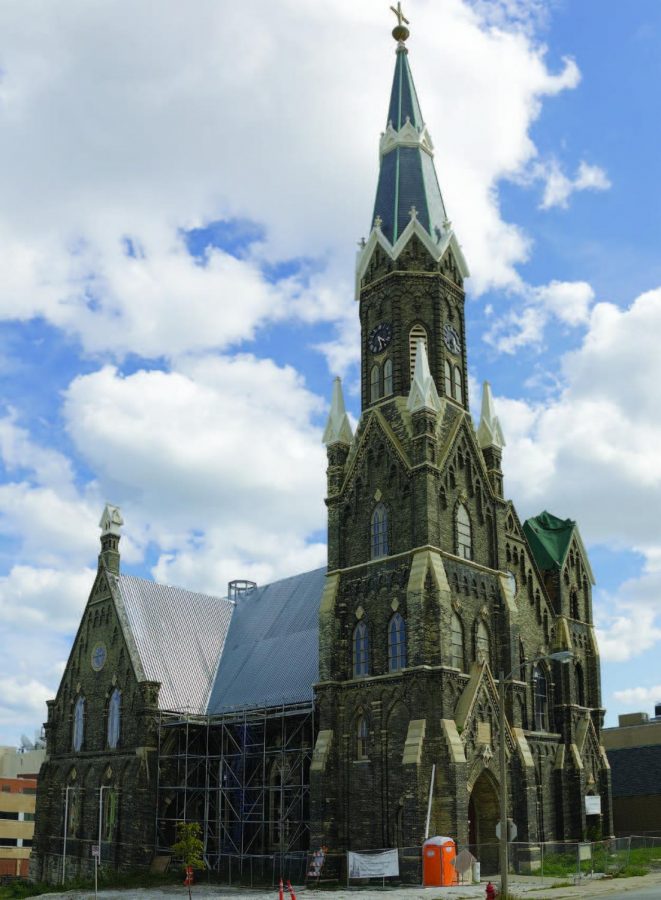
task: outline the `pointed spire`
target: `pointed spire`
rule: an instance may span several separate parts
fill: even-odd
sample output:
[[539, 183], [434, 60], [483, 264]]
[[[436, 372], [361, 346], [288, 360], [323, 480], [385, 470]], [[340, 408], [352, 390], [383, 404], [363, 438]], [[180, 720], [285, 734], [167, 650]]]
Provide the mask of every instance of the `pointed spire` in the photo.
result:
[[109, 534], [117, 536], [120, 536], [120, 529], [124, 522], [119, 507], [106, 503], [98, 526], [102, 529], [102, 537]]
[[106, 503], [99, 524], [101, 531], [101, 551], [99, 555], [99, 568], [104, 568], [119, 576], [120, 566], [119, 543], [121, 535], [121, 527], [124, 523], [119, 507]]
[[341, 382], [341, 378], [337, 377], [334, 379], [331, 406], [329, 415], [322, 440], [325, 445], [329, 446], [335, 443], [342, 443], [348, 445], [352, 444], [353, 436], [348, 417], [346, 413]]
[[416, 342], [416, 357], [414, 374], [407, 402], [407, 408], [412, 413], [424, 409], [428, 409], [437, 412], [441, 409], [441, 404], [433, 378], [431, 374], [424, 340], [420, 337]]
[[398, 2], [397, 8], [391, 7], [399, 19], [393, 35], [397, 41], [396, 62], [385, 131], [382, 136], [380, 148], [381, 162], [374, 210], [373, 223], [379, 215], [383, 234], [393, 246], [411, 221], [410, 210], [413, 205], [417, 212], [417, 220], [436, 244], [449, 232], [445, 225], [448, 220], [433, 162], [433, 145], [424, 122], [408, 60], [408, 51], [404, 42], [408, 36], [407, 21]]
[[483, 449], [490, 447], [495, 447], [501, 450], [505, 445], [505, 441], [498, 417], [495, 413], [495, 409], [490, 384], [488, 381], [484, 381], [483, 387], [481, 413], [481, 417], [477, 433], [479, 446]]

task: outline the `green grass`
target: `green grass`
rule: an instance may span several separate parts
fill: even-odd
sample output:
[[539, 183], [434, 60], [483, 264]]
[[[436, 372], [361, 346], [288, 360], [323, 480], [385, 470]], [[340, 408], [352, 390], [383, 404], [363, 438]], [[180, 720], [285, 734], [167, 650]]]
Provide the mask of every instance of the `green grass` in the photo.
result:
[[[179, 869], [177, 868], [166, 874], [152, 874], [148, 872], [122, 873], [100, 871], [98, 880], [99, 888], [109, 887], [121, 889], [157, 887], [168, 884], [179, 883], [183, 877]], [[74, 890], [92, 890], [94, 885], [93, 879], [73, 879], [67, 881], [65, 885], [57, 885], [38, 883], [32, 884], [22, 880], [18, 880], [6, 885], [0, 886], [0, 900], [21, 900], [43, 894]]]

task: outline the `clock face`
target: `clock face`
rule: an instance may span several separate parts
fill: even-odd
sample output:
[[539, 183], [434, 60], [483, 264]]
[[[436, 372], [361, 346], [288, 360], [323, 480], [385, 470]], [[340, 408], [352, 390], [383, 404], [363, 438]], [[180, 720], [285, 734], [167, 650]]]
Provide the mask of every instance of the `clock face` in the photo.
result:
[[443, 331], [443, 336], [446, 347], [452, 353], [456, 355], [460, 353], [461, 349], [461, 344], [459, 336], [457, 332], [451, 324], [445, 323]]
[[373, 328], [368, 337], [368, 347], [373, 354], [378, 354], [385, 350], [392, 340], [393, 329], [391, 323], [387, 322], [382, 322]]
[[105, 664], [107, 653], [105, 645], [103, 643], [99, 643], [93, 648], [91, 656], [91, 665], [94, 671], [101, 671]]

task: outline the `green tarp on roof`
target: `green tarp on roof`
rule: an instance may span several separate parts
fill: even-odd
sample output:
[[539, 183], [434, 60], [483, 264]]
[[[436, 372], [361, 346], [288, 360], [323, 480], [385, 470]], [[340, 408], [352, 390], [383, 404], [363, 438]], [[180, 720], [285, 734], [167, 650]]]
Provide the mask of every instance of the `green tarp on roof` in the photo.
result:
[[577, 523], [570, 519], [561, 519], [545, 511], [540, 514], [525, 521], [523, 529], [535, 559], [540, 569], [545, 570], [562, 567]]

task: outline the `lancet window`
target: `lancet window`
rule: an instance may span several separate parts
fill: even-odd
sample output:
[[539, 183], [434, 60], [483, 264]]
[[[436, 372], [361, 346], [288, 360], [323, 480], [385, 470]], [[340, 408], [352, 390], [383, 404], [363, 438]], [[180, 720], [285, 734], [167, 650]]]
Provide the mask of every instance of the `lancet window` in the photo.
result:
[[82, 747], [84, 739], [85, 713], [85, 698], [79, 695], [74, 708], [73, 726], [72, 741], [72, 746], [74, 751], [80, 751]]
[[490, 645], [488, 629], [483, 621], [478, 622], [476, 634], [476, 656], [478, 662], [485, 662], [490, 665]]
[[371, 520], [371, 558], [374, 559], [388, 555], [389, 550], [388, 545], [388, 515], [386, 507], [383, 503], [379, 503], [374, 509]]
[[388, 647], [389, 669], [390, 672], [398, 671], [406, 667], [407, 661], [406, 634], [406, 624], [404, 619], [399, 613], [395, 613], [390, 620], [388, 631]]
[[463, 504], [459, 504], [456, 511], [456, 549], [457, 555], [465, 559], [472, 559], [472, 533], [470, 516], [466, 508]]
[[359, 677], [369, 675], [369, 638], [367, 626], [365, 621], [361, 621], [355, 626], [353, 637], [353, 673], [354, 677]]
[[116, 749], [119, 743], [121, 723], [121, 703], [122, 697], [120, 689], [114, 689], [111, 695], [108, 707], [107, 736], [108, 747], [112, 749]]
[[535, 728], [538, 731], [548, 731], [548, 684], [545, 672], [541, 665], [535, 665], [533, 672], [533, 690], [534, 706]]
[[450, 646], [451, 656], [451, 665], [461, 671], [465, 670], [464, 647], [464, 632], [462, 623], [457, 613], [453, 613], [451, 621], [451, 642]]

